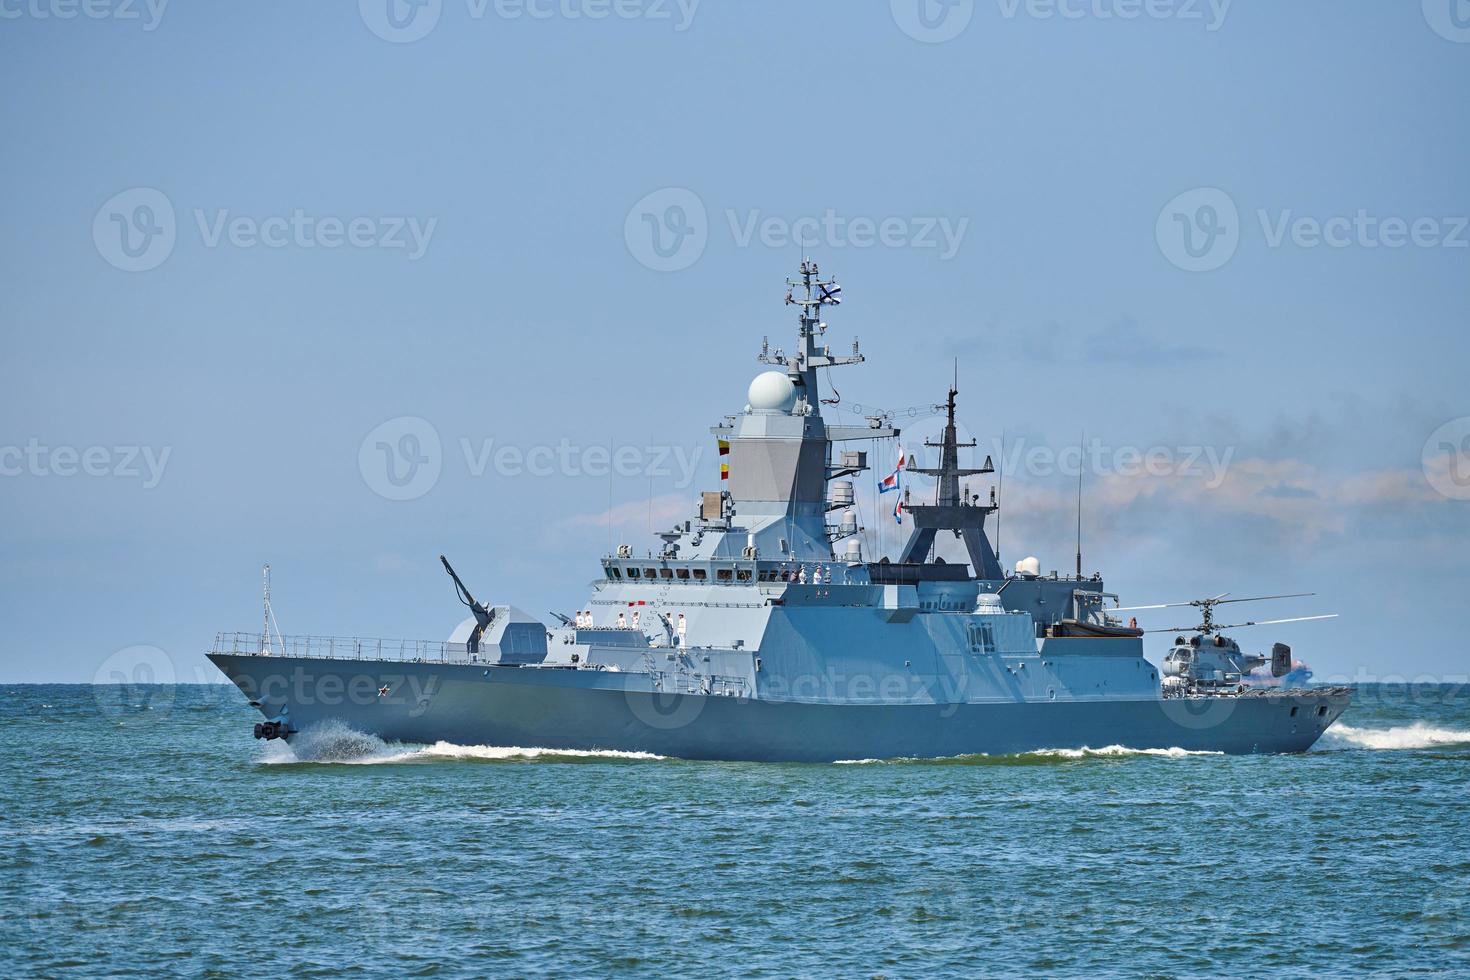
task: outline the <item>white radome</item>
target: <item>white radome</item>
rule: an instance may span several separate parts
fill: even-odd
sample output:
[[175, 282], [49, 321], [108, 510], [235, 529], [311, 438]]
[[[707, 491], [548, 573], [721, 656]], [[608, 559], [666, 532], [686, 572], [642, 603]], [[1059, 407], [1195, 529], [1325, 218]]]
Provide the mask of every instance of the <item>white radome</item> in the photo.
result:
[[751, 383], [748, 390], [748, 402], [751, 409], [757, 411], [789, 411], [794, 406], [796, 398], [795, 387], [785, 373], [777, 371], [767, 371], [757, 376]]

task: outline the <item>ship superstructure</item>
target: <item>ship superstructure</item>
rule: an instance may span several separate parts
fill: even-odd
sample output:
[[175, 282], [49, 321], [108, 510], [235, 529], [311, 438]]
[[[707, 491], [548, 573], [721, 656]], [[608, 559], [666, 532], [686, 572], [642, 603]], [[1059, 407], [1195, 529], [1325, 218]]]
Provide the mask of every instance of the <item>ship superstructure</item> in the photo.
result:
[[[459, 598], [472, 612], [444, 643], [395, 643], [222, 634], [210, 656], [264, 714], [258, 737], [288, 737], [322, 721], [339, 721], [386, 739], [650, 752], [692, 758], [822, 761], [859, 758], [925, 757], [1108, 745], [1245, 752], [1305, 750], [1348, 705], [1347, 689], [1264, 690], [1161, 683], [1160, 673], [1143, 655], [1142, 630], [1121, 624], [1106, 611], [1118, 602], [1099, 576], [1043, 574], [1033, 558], [1004, 571], [985, 526], [1000, 504], [964, 482], [994, 472], [990, 460], [962, 467], [955, 419], [957, 385], [948, 392], [937, 466], [908, 471], [935, 479], [934, 503], [915, 503], [906, 487], [902, 511], [912, 530], [896, 559], [864, 553], [852, 480], [871, 469], [867, 444], [900, 436], [884, 415], [866, 417], [863, 425], [827, 424], [817, 371], [862, 363], [860, 347], [834, 356], [823, 311], [841, 303], [841, 286], [805, 261], [786, 296], [798, 315], [797, 346], [789, 353], [763, 344], [759, 360], [770, 368], [749, 383], [745, 408], [711, 429], [726, 455], [729, 478], [691, 503], [691, 516], [658, 535], [659, 546], [639, 556], [626, 544], [601, 559], [601, 574], [577, 613], [547, 624], [508, 604], [481, 604], [445, 560]], [[963, 541], [969, 563], [947, 562], [931, 553], [944, 533]]]

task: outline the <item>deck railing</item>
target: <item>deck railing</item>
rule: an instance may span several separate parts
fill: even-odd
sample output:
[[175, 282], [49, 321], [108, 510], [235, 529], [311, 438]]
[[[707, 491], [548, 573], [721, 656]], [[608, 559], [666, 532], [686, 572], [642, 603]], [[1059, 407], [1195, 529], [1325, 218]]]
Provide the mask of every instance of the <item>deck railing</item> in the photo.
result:
[[350, 637], [271, 635], [237, 632], [220, 632], [216, 636], [212, 654], [263, 655], [349, 660], [440, 661], [463, 659], [467, 656], [466, 644], [439, 641]]

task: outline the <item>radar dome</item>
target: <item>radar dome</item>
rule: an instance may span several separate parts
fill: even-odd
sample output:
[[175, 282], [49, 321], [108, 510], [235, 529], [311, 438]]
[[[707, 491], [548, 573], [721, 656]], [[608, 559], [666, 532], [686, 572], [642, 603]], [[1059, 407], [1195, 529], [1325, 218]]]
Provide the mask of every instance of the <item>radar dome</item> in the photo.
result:
[[777, 371], [767, 371], [757, 376], [750, 385], [748, 391], [748, 403], [753, 411], [790, 411], [796, 400], [795, 387], [785, 373]]

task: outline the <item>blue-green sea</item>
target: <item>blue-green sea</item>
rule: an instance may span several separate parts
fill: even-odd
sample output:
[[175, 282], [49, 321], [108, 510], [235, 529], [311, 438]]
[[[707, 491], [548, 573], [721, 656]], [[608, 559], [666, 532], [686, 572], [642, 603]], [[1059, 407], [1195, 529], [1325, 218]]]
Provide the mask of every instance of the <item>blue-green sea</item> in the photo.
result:
[[1314, 750], [1301, 756], [1250, 757], [1097, 751], [826, 765], [722, 764], [469, 746], [392, 746], [346, 730], [318, 732], [295, 750], [250, 738], [255, 714], [232, 687], [7, 686], [0, 689], [4, 810], [0, 823], [4, 976], [606, 976], [953, 976], [1470, 975], [1470, 688], [1370, 686]]

